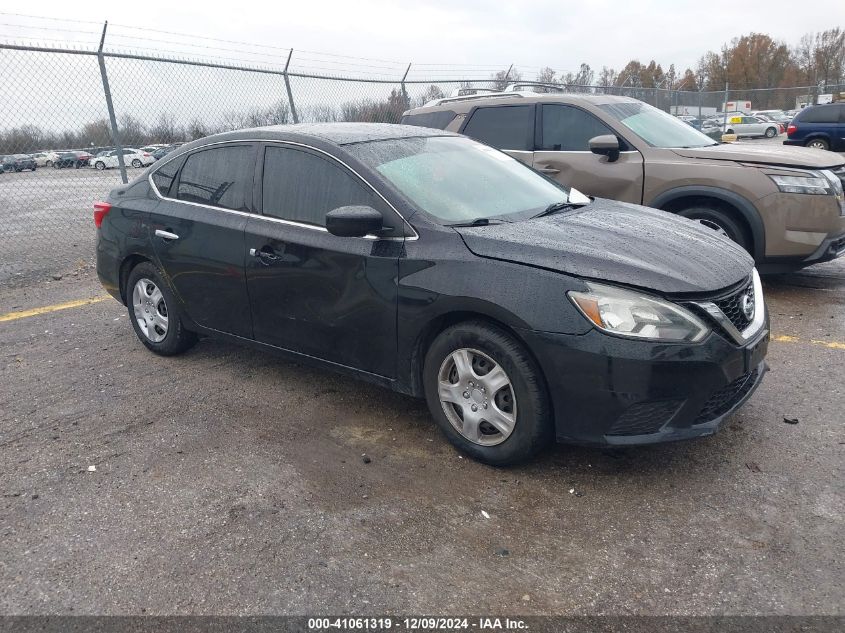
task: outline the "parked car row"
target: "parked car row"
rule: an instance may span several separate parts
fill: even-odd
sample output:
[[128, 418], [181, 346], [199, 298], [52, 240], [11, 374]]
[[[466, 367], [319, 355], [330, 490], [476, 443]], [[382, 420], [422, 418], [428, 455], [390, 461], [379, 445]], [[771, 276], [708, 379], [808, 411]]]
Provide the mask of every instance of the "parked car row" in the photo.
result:
[[[45, 151], [32, 154], [16, 154], [0, 157], [0, 173], [9, 172], [19, 172], [27, 170], [35, 171], [39, 167], [51, 167], [56, 169], [90, 167], [101, 170], [119, 167], [117, 150], [112, 147], [100, 147], [89, 150], [71, 150]], [[139, 168], [146, 167], [165, 156], [170, 152], [179, 147], [182, 143], [150, 146], [141, 149], [123, 148], [124, 164], [128, 167]]]
[[241, 342], [425, 399], [436, 423], [456, 447], [479, 460], [499, 465], [526, 460], [554, 440], [595, 445], [633, 445], [711, 435], [754, 393], [767, 371], [768, 315], [757, 267], [797, 267], [845, 254], [845, 159], [827, 151], [717, 143], [680, 120], [635, 99], [600, 95], [531, 94], [511, 92], [440, 99], [403, 114], [404, 125], [335, 123], [259, 128], [201, 138], [170, 153], [139, 180], [116, 189], [94, 207], [98, 275], [105, 289], [126, 306], [136, 335], [151, 352], [167, 356], [186, 351], [203, 335]]

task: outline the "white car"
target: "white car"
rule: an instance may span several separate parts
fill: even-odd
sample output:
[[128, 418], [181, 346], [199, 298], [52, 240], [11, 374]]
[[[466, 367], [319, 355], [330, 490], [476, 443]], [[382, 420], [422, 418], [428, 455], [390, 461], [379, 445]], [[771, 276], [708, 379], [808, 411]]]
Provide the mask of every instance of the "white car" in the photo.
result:
[[[124, 165], [139, 168], [151, 165], [155, 160], [149, 152], [131, 148], [123, 148]], [[90, 163], [92, 167], [98, 170], [102, 170], [110, 168], [116, 168], [119, 166], [117, 150], [112, 150], [98, 155]]]
[[764, 110], [760, 111], [756, 111], [751, 113], [752, 116], [758, 116], [762, 115], [773, 121], [786, 125], [791, 121], [792, 117], [787, 114], [782, 110]]
[[737, 137], [760, 137], [773, 138], [779, 134], [779, 125], [771, 121], [765, 121], [753, 116], [742, 115], [729, 117], [724, 129], [726, 134], [736, 134]]
[[52, 152], [45, 151], [47, 152], [39, 152], [31, 155], [34, 160], [35, 160], [37, 167], [52, 167], [53, 163], [57, 160], [59, 154]]

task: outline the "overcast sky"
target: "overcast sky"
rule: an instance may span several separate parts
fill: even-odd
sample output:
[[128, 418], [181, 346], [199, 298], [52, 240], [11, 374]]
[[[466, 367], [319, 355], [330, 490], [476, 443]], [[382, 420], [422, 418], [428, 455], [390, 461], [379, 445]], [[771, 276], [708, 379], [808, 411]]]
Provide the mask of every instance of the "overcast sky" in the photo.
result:
[[[560, 72], [576, 70], [581, 62], [588, 62], [597, 71], [604, 65], [620, 69], [631, 57], [646, 62], [653, 58], [667, 67], [673, 61], [681, 72], [687, 66], [694, 67], [699, 55], [749, 31], [764, 32], [793, 46], [804, 33], [845, 25], [845, 0], [813, 0], [810, 8], [792, 0], [757, 2], [730, 1], [684, 2], [680, 0], [540, 0], [522, 1], [456, 0], [338, 0], [255, 2], [225, 2], [205, 0], [122, 2], [69, 2], [65, 0], [44, 0], [28, 5], [4, 5], [3, 11], [77, 20], [108, 21], [117, 25], [143, 27], [274, 46], [368, 58], [436, 64], [480, 65], [479, 75], [487, 77], [489, 66], [507, 67], [512, 61], [521, 66], [526, 80], [541, 66], [549, 65]], [[114, 27], [125, 47], [149, 45], [143, 37], [173, 40], [156, 47], [184, 51], [178, 37]], [[56, 32], [28, 31], [2, 26], [0, 35], [55, 36]], [[2, 23], [22, 23], [28, 20], [3, 15]], [[268, 62], [277, 52], [270, 48], [259, 48]], [[236, 57], [232, 52], [217, 50], [211, 54]], [[78, 28], [96, 30], [96, 25], [75, 24]], [[379, 61], [361, 62], [376, 67]], [[326, 70], [339, 64], [325, 63]], [[54, 21], [51, 26], [68, 26]]]

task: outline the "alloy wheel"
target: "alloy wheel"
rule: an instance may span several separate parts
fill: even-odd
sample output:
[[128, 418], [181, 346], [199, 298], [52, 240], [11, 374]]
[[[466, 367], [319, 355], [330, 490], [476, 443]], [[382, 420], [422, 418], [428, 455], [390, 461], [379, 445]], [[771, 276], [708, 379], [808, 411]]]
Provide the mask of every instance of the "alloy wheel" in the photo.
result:
[[162, 293], [155, 283], [145, 277], [136, 282], [133, 291], [133, 308], [136, 321], [143, 334], [152, 342], [156, 343], [160, 342], [166, 337], [168, 329], [168, 310]]
[[505, 441], [513, 432], [517, 417], [517, 405], [511, 380], [501, 366], [489, 356], [475, 349], [461, 348], [448, 355], [443, 362], [438, 373], [438, 396], [445, 415], [452, 426], [467, 440], [483, 446], [495, 446]]
[[811, 148], [826, 150], [827, 148], [826, 144], [822, 141], [818, 140], [815, 140], [810, 142], [807, 146]]

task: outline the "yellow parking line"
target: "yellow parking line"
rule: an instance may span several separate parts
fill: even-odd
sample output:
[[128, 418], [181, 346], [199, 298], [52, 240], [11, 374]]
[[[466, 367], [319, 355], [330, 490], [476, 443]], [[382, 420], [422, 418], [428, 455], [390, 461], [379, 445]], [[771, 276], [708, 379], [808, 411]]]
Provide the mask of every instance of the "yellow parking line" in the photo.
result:
[[[824, 341], [815, 339], [811, 339], [808, 344], [834, 349], [845, 350], [845, 342], [831, 341]], [[807, 342], [795, 336], [785, 335], [780, 335], [772, 337], [772, 342], [791, 343], [805, 343]]]
[[0, 322], [11, 321], [67, 309], [98, 303], [110, 298], [112, 298], [108, 295], [76, 300], [35, 308], [27, 310], [11, 312], [0, 315]]

